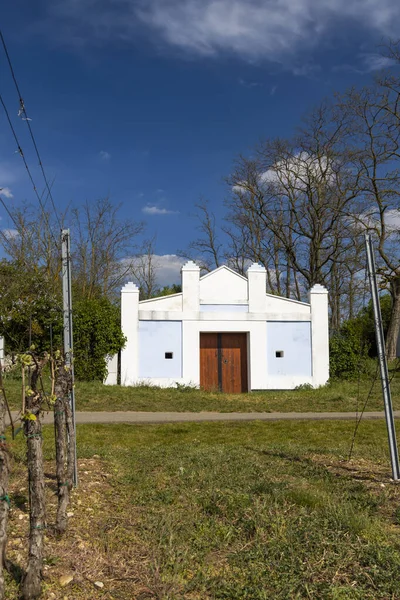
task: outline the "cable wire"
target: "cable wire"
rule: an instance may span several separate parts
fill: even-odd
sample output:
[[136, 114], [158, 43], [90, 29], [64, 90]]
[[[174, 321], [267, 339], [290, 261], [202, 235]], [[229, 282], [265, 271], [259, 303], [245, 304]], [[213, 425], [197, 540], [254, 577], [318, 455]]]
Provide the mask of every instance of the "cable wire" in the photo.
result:
[[[23, 161], [30, 180], [35, 194], [37, 198], [51, 236], [57, 248], [59, 244], [58, 244], [50, 227], [47, 213], [46, 212], [41, 198], [39, 194], [34, 180], [30, 170], [20, 143], [14, 127], [11, 120], [7, 107], [0, 92], [0, 102], [3, 107], [6, 117], [14, 138], [17, 148], [17, 150], [21, 157]], [[15, 219], [11, 216], [10, 211], [6, 209], [13, 221], [16, 225]], [[3, 207], [5, 204], [3, 200], [2, 200]], [[18, 232], [19, 230], [16, 224]]]
[[27, 114], [24, 101], [16, 77], [11, 60], [3, 35], [0, 29], [0, 37], [6, 57], [14, 83], [18, 94], [21, 114], [25, 116], [25, 120], [27, 124], [32, 142], [34, 147], [39, 164], [52, 205], [60, 230], [62, 229], [62, 227], [51, 191], [51, 190], [43, 165], [36, 141], [33, 132], [28, 115]]

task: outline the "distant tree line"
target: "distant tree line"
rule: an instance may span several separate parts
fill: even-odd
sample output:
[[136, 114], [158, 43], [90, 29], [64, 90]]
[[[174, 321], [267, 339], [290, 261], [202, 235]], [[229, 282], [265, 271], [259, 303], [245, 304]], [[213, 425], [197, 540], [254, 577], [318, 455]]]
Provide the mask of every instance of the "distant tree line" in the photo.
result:
[[[324, 284], [329, 291], [331, 333], [339, 332], [344, 322], [355, 318], [364, 305], [366, 292], [364, 234], [371, 231], [375, 245], [380, 286], [388, 292], [390, 303], [387, 327], [387, 352], [390, 359], [395, 357], [400, 324], [400, 85], [400, 78], [394, 69], [380, 74], [371, 85], [360, 89], [354, 88], [325, 100], [305, 117], [293, 137], [289, 139], [266, 139], [258, 144], [250, 154], [239, 156], [230, 175], [226, 178], [227, 188], [224, 217], [218, 222], [209, 202], [202, 200], [196, 207], [200, 234], [182, 254], [201, 262], [202, 270], [209, 271], [224, 262], [243, 274], [251, 261], [259, 262], [267, 268], [267, 292], [306, 301], [309, 288], [316, 283]], [[394, 44], [387, 49], [387, 54], [399, 64], [399, 46]]]

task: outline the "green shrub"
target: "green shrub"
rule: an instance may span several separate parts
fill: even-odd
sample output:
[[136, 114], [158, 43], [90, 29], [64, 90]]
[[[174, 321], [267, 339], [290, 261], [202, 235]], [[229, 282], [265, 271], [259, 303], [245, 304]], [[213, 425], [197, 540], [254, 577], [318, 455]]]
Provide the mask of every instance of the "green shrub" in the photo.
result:
[[96, 380], [104, 381], [107, 371], [107, 356], [117, 354], [124, 346], [126, 340], [122, 333], [120, 323], [120, 309], [106, 298], [95, 298], [93, 299], [82, 299], [76, 302], [74, 308], [74, 360], [75, 372], [77, 379], [89, 381]]
[[342, 326], [341, 330], [330, 339], [330, 376], [333, 378], [342, 378], [349, 379], [354, 377], [360, 372], [365, 371], [369, 347], [364, 337], [358, 323], [354, 321], [348, 321]]

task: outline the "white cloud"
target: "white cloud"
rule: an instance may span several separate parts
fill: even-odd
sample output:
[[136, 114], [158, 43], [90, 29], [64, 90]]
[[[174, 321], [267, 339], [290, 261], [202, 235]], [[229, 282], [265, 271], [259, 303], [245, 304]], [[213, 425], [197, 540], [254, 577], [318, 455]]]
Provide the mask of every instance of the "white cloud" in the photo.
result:
[[397, 65], [397, 61], [389, 57], [374, 53], [360, 53], [358, 57], [360, 64], [357, 66], [353, 64], [345, 64], [337, 65], [332, 68], [332, 71], [337, 72], [345, 71], [361, 74], [369, 73]]
[[239, 78], [238, 82], [241, 86], [249, 88], [259, 87], [261, 85], [259, 82], [253, 81], [247, 81], [241, 78]]
[[[354, 222], [366, 229], [371, 229], [375, 228], [380, 230], [380, 216], [375, 205], [368, 210], [360, 214], [355, 218]], [[387, 209], [384, 213], [384, 222], [387, 234], [391, 236], [394, 234], [398, 235], [400, 231], [400, 209], [393, 208], [395, 209]]]
[[[156, 280], [156, 284], [160, 287], [181, 282], [181, 277], [180, 273], [182, 265], [188, 260], [174, 254], [163, 254], [165, 255], [152, 254], [152, 264], [155, 270]], [[148, 256], [140, 257], [127, 258], [122, 261], [123, 264], [135, 263], [136, 261], [140, 262], [144, 258], [145, 262], [148, 260]]]
[[15, 229], [2, 229], [2, 232], [4, 236], [8, 239], [12, 239], [18, 236], [19, 236], [19, 232]]
[[154, 205], [147, 205], [142, 208], [142, 212], [145, 214], [150, 215], [162, 215], [175, 214], [179, 214], [179, 211], [177, 211], [169, 210], [165, 208], [161, 208]]
[[[266, 188], [272, 185], [286, 189], [291, 188], [299, 190], [303, 190], [313, 181], [334, 182], [335, 176], [334, 167], [334, 163], [325, 156], [319, 157], [311, 155], [304, 151], [293, 155], [288, 155], [286, 159], [277, 162], [274, 167], [263, 172], [260, 172], [258, 177], [260, 188], [265, 185]], [[246, 185], [238, 183], [232, 187], [232, 191], [239, 194], [246, 193], [247, 190]]]
[[49, 3], [52, 25], [55, 16], [60, 22], [57, 35], [63, 30], [65, 41], [81, 45], [90, 42], [103, 43], [119, 40], [129, 43], [135, 41], [145, 25], [152, 33], [148, 36], [158, 44], [160, 40], [183, 52], [203, 56], [217, 56], [221, 54], [234, 54], [248, 60], [265, 59], [301, 69], [305, 61], [301, 57], [305, 50], [315, 47], [347, 23], [350, 27], [359, 26], [377, 38], [384, 36], [396, 38], [400, 23], [400, 3], [391, 0], [114, 0], [60, 0]]
[[0, 189], [0, 195], [4, 196], [5, 198], [9, 198], [9, 199], [13, 198], [13, 195], [10, 189], [11, 188], [5, 187], [1, 188]]
[[157, 284], [162, 287], [162, 286], [181, 282], [181, 277], [180, 273], [182, 265], [188, 261], [174, 254], [166, 254], [164, 255], [155, 255], [153, 256], [156, 267], [156, 272]]
[[374, 53], [365, 53], [360, 56], [364, 65], [364, 72], [370, 72], [384, 69], [392, 66], [396, 64], [396, 62], [394, 59]]
[[100, 158], [105, 161], [109, 161], [111, 158], [111, 154], [109, 152], [101, 150], [99, 153]]
[[204, 55], [212, 55], [226, 51], [250, 58], [261, 57], [278, 60], [287, 53], [306, 46], [313, 46], [332, 28], [340, 21], [348, 20], [352, 23], [356, 22], [379, 33], [389, 34], [394, 32], [400, 16], [400, 7], [391, 0], [282, 0], [278, 2], [274, 0], [170, 0], [163, 2], [156, 0], [147, 0], [137, 12], [139, 17], [144, 23], [158, 31], [164, 40], [170, 44]]
[[398, 232], [400, 229], [400, 209], [390, 209], [385, 212], [385, 222], [387, 227], [392, 230]]

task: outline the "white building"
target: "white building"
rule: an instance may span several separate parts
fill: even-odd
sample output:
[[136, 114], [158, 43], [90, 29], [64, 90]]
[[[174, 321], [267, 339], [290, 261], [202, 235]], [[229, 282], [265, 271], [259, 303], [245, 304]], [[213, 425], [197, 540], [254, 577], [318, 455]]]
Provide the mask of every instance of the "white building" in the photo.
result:
[[[270, 389], [292, 389], [301, 384], [310, 384], [315, 387], [325, 384], [329, 377], [328, 310], [327, 290], [319, 284], [310, 289], [310, 304], [266, 294], [266, 270], [256, 263], [247, 270], [247, 279], [224, 265], [200, 278], [200, 268], [192, 261], [182, 267], [182, 293], [139, 302], [139, 289], [130, 282], [121, 290], [121, 309], [122, 329], [128, 341], [121, 354], [121, 385], [131, 385], [146, 383], [162, 386], [173, 386], [178, 383], [231, 392]], [[111, 369], [106, 383], [116, 383]]]

